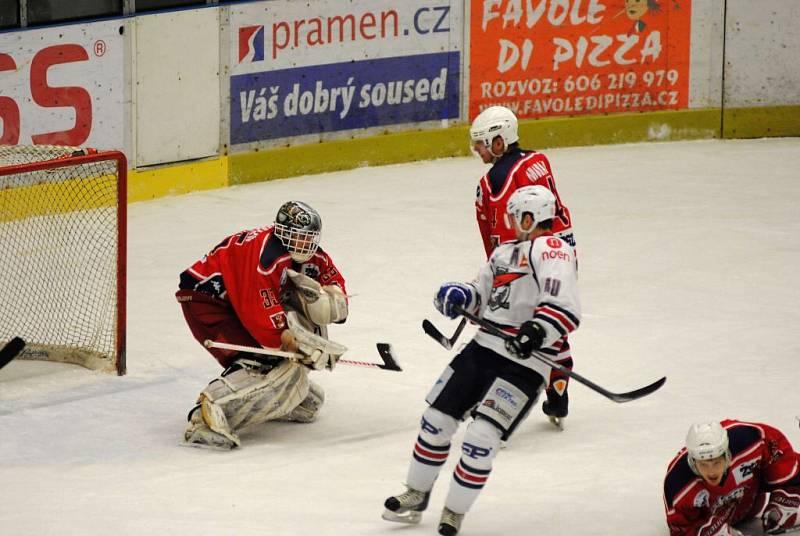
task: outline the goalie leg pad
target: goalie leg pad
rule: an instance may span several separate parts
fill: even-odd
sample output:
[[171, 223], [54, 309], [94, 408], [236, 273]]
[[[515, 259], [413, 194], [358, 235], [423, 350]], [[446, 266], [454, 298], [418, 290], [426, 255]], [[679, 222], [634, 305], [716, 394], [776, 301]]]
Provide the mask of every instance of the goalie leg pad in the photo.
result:
[[309, 379], [309, 390], [308, 395], [290, 414], [286, 420], [302, 423], [309, 423], [314, 421], [319, 410], [323, 404], [325, 396], [323, 388], [318, 384]]
[[290, 361], [286, 361], [265, 373], [259, 368], [246, 366], [225, 374], [210, 383], [200, 396], [203, 419], [212, 430], [238, 442], [235, 432], [246, 427], [285, 417], [308, 396], [309, 386], [306, 367]]

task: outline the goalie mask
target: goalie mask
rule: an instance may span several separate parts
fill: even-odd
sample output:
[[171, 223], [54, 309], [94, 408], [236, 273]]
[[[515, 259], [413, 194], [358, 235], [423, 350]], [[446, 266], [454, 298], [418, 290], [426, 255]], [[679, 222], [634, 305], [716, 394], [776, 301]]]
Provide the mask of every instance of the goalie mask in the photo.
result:
[[275, 233], [289, 253], [294, 261], [301, 263], [308, 261], [318, 249], [321, 232], [321, 219], [318, 212], [305, 203], [298, 201], [289, 201], [281, 206], [277, 214], [274, 227]]

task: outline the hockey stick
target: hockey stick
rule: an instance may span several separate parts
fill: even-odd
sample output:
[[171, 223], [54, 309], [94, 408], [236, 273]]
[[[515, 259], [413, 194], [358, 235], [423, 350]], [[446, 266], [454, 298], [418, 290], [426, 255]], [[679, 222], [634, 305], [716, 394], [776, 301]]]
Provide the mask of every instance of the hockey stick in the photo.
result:
[[[665, 376], [656, 381], [644, 387], [629, 392], [621, 393], [616, 393], [609, 391], [604, 388], [585, 378], [579, 374], [562, 366], [548, 357], [533, 353], [528, 357], [532, 357], [546, 364], [550, 367], [557, 370], [581, 383], [605, 397], [615, 402], [620, 403], [628, 402], [648, 395], [659, 389], [667, 381]], [[465, 310], [459, 306], [455, 306], [453, 310], [473, 322], [477, 324], [486, 331], [507, 341], [515, 339], [514, 337], [481, 318]]]
[[443, 335], [429, 320], [424, 319], [422, 325], [424, 332], [435, 340], [445, 348], [450, 351], [466, 325], [466, 318], [462, 318], [460, 323], [452, 337], [448, 338]]
[[10, 362], [25, 348], [25, 341], [19, 337], [13, 337], [0, 351], [0, 369], [1, 369]]
[[[206, 348], [217, 348], [285, 358], [297, 361], [301, 361], [307, 357], [302, 354], [269, 348], [252, 347], [207, 340], [203, 343]], [[402, 371], [394, 354], [391, 345], [387, 343], [377, 343], [378, 352], [384, 363], [377, 363], [340, 359], [336, 362], [339, 364], [375, 368], [392, 371]]]

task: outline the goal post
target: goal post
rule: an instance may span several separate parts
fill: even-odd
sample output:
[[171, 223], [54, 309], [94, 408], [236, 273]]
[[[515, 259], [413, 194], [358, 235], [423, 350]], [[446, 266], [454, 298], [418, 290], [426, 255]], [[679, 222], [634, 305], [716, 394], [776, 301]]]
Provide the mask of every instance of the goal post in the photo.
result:
[[126, 319], [127, 161], [122, 152], [51, 146], [0, 146], [0, 345], [18, 336], [28, 343], [19, 358], [67, 362], [123, 375], [126, 371]]

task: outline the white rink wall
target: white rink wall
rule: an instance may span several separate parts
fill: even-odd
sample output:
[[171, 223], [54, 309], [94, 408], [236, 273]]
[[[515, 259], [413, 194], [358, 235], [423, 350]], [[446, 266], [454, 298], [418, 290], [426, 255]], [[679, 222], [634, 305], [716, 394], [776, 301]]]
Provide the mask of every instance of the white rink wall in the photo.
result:
[[[471, 7], [481, 0], [466, 3], [449, 0], [432, 5], [422, 0], [404, 2], [325, 0], [303, 4], [289, 0], [272, 0], [163, 12], [99, 21], [0, 32], [0, 94], [3, 98], [1, 140], [13, 144], [47, 143], [123, 150], [134, 169], [206, 159], [292, 145], [370, 137], [386, 132], [416, 130], [433, 131], [465, 123], [475, 113], [470, 76], [501, 80], [503, 74], [493, 65], [484, 73], [471, 65]], [[602, 35], [616, 45], [607, 50], [593, 41], [588, 53], [596, 62], [620, 62], [616, 78], [582, 63], [573, 74], [604, 84], [606, 96], [631, 106], [617, 111], [696, 110], [738, 107], [800, 106], [800, 71], [796, 67], [800, 38], [794, 30], [800, 20], [800, 5], [786, 0], [728, 0], [725, 5], [713, 0], [663, 0], [661, 10], [652, 10], [644, 19], [651, 27], [668, 13], [674, 18], [690, 10], [690, 29], [664, 33], [650, 44], [665, 55], [671, 46], [689, 47], [688, 65], [666, 65], [650, 72], [641, 58], [625, 56], [633, 41], [640, 47], [645, 35]], [[590, 41], [595, 32], [620, 20], [616, 4], [603, 0], [540, 2], [538, 11], [526, 5], [524, 17], [514, 11], [514, 1], [481, 2], [493, 29], [486, 42], [506, 39], [505, 28], [536, 18], [539, 29]], [[627, 85], [621, 81], [626, 68], [649, 80], [647, 89], [667, 100], [657, 105], [638, 108]], [[407, 88], [412, 99], [400, 106], [386, 106], [383, 93], [374, 89], [397, 79], [417, 84]], [[306, 80], [317, 80], [326, 93], [304, 86], [318, 101], [299, 114], [292, 87]], [[534, 77], [548, 76], [548, 84], [566, 84], [559, 73], [546, 71], [551, 59], [530, 52]], [[143, 179], [136, 196], [165, 195], [157, 180]], [[550, 103], [544, 90], [531, 101], [547, 100], [554, 109], [573, 97], [561, 95]], [[661, 81], [665, 72], [681, 73], [679, 86]], [[581, 136], [573, 134], [557, 144], [577, 143]], [[428, 87], [446, 80], [447, 93]], [[600, 109], [574, 114], [603, 116]], [[194, 179], [194, 187], [208, 186], [207, 180]], [[346, 17], [354, 26], [343, 26]], [[578, 21], [573, 27], [563, 20]]]

